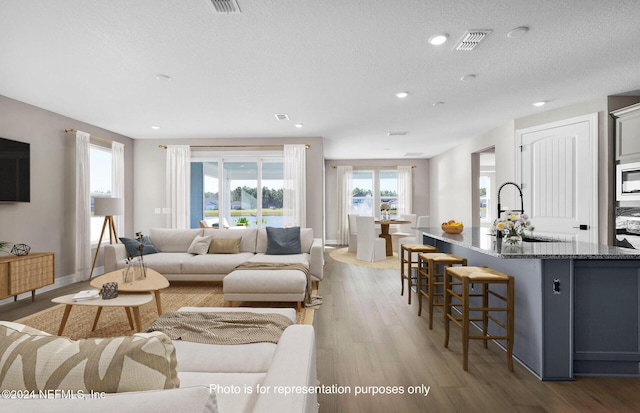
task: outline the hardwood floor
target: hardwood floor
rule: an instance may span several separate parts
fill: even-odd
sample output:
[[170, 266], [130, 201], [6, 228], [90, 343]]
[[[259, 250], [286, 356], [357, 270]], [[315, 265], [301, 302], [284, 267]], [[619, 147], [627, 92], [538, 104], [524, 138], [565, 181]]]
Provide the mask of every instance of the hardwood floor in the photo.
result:
[[[319, 288], [325, 302], [315, 314], [318, 374], [320, 384], [330, 387], [336, 385], [351, 390], [351, 394], [322, 394], [318, 396], [321, 413], [344, 412], [488, 412], [640, 412], [640, 378], [599, 378], [581, 377], [571, 382], [540, 381], [516, 361], [513, 374], [507, 369], [504, 351], [492, 343], [486, 351], [479, 340], [470, 342], [468, 373], [462, 370], [460, 330], [452, 327], [449, 348], [443, 348], [442, 309], [434, 309], [434, 330], [428, 330], [428, 314], [417, 317], [417, 296], [412, 296], [412, 305], [407, 305], [407, 295], [400, 296], [400, 271], [371, 269], [336, 262], [326, 254], [325, 277]], [[398, 386], [406, 392], [401, 395], [355, 395], [358, 386]], [[413, 385], [419, 390], [429, 389], [428, 394], [407, 394]]]
[[[516, 362], [513, 374], [507, 370], [504, 352], [493, 344], [486, 351], [480, 342], [472, 341], [470, 345], [468, 373], [462, 370], [460, 330], [452, 327], [449, 349], [443, 348], [442, 310], [435, 308], [433, 330], [428, 329], [428, 317], [424, 310], [422, 317], [417, 317], [417, 296], [412, 297], [412, 306], [407, 305], [407, 295], [400, 296], [400, 271], [370, 269], [336, 262], [326, 254], [325, 277], [319, 288], [325, 302], [315, 314], [317, 349], [318, 380], [324, 387], [341, 386], [342, 390], [350, 390], [352, 394], [322, 394], [318, 396], [321, 413], [430, 412], [517, 412], [524, 413], [553, 412], [571, 413], [592, 412], [640, 412], [640, 378], [580, 378], [572, 382], [542, 382]], [[0, 306], [0, 319], [15, 320], [51, 306], [50, 298], [88, 288], [88, 283], [81, 283], [37, 295], [35, 304], [29, 298]], [[405, 394], [388, 395], [354, 394], [358, 386], [402, 387]], [[419, 390], [418, 394], [406, 394], [413, 387]]]

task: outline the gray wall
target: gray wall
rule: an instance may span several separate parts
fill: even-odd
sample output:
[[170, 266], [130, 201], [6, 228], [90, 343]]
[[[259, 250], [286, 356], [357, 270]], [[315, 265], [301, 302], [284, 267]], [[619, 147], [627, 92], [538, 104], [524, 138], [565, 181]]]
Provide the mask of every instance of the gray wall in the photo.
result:
[[166, 150], [158, 147], [161, 145], [242, 145], [287, 144], [311, 144], [306, 153], [307, 181], [307, 226], [313, 229], [315, 238], [323, 238], [323, 190], [324, 186], [323, 177], [323, 139], [317, 138], [270, 138], [186, 139], [166, 139], [136, 140], [134, 144], [134, 184], [136, 188], [134, 211], [135, 232], [148, 233], [149, 228], [158, 227], [168, 227], [167, 214], [155, 214], [155, 209], [166, 207]]
[[404, 166], [415, 165], [412, 176], [413, 196], [412, 205], [413, 211], [417, 216], [430, 215], [429, 210], [429, 203], [430, 193], [428, 172], [429, 170], [429, 160], [423, 159], [392, 159], [376, 160], [359, 159], [355, 160], [329, 160], [325, 161], [325, 184], [326, 200], [325, 204], [326, 234], [327, 243], [336, 243], [338, 222], [337, 213], [337, 170], [333, 166], [347, 165], [356, 166]]
[[[131, 139], [85, 123], [2, 96], [0, 96], [0, 137], [31, 143], [31, 203], [0, 203], [0, 240], [15, 243], [24, 243], [30, 246], [32, 251], [55, 252], [55, 274], [57, 279], [74, 273], [75, 258], [75, 134], [65, 133], [65, 129], [74, 128], [103, 138], [120, 142], [125, 144], [125, 184], [126, 212], [132, 211], [133, 205], [133, 180], [131, 175], [133, 156]], [[125, 217], [125, 226], [128, 232], [133, 228], [133, 214], [127, 213]]]

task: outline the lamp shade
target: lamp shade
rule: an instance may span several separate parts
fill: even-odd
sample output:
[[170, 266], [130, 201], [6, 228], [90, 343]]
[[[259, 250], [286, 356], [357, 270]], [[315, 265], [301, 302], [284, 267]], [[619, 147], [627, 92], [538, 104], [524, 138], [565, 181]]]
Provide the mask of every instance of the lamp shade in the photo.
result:
[[122, 215], [124, 212], [124, 202], [123, 198], [103, 198], [96, 197], [94, 200], [94, 216], [111, 216]]

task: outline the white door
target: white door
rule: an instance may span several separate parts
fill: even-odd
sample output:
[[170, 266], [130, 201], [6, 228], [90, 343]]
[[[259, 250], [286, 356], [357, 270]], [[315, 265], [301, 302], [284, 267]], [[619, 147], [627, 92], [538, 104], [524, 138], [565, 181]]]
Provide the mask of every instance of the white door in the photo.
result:
[[521, 152], [516, 155], [520, 167], [515, 169], [520, 172], [525, 212], [530, 216], [538, 234], [559, 235], [568, 239], [597, 243], [598, 239], [597, 221], [598, 217], [597, 197], [598, 193], [597, 176], [598, 172], [597, 149], [597, 113], [516, 131], [516, 150]]

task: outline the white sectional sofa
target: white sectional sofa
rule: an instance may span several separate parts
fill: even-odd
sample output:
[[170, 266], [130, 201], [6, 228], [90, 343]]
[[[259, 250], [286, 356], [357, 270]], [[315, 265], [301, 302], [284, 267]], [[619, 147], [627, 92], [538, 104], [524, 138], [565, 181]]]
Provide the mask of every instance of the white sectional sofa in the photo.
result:
[[[211, 228], [189, 229], [177, 229], [151, 228], [149, 234], [150, 241], [159, 253], [144, 255], [144, 261], [148, 267], [160, 272], [170, 281], [221, 281], [240, 264], [248, 261], [257, 262], [302, 263], [308, 267], [312, 281], [319, 282], [323, 277], [323, 247], [321, 238], [313, 238], [313, 231], [309, 228], [300, 228], [301, 253], [288, 255], [267, 255], [267, 234], [265, 229], [250, 228], [246, 229], [215, 229]], [[240, 239], [240, 252], [236, 254], [211, 254], [195, 255], [186, 252], [196, 236], [209, 236], [213, 238]], [[127, 250], [122, 243], [105, 245], [104, 260], [104, 270], [108, 272], [126, 267]]]
[[[235, 345], [220, 345], [204, 344], [182, 341], [173, 341], [177, 363], [177, 376], [180, 380], [179, 389], [141, 391], [107, 394], [105, 398], [65, 398], [27, 399], [24, 395], [19, 399], [0, 399], [0, 412], [28, 412], [35, 411], [58, 412], [88, 412], [93, 413], [134, 412], [177, 413], [211, 412], [256, 413], [289, 412], [314, 413], [318, 411], [317, 396], [314, 390], [317, 385], [315, 337], [313, 326], [293, 324], [285, 329], [278, 343], [258, 343]], [[295, 311], [291, 309], [197, 308], [186, 307], [178, 311], [234, 311], [275, 312], [285, 315], [295, 323]], [[83, 375], [81, 370], [73, 374], [82, 382]], [[16, 390], [23, 390], [23, 386], [17, 386]]]

